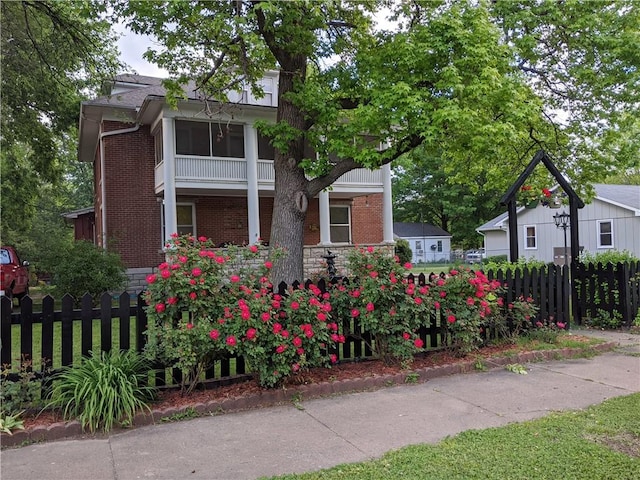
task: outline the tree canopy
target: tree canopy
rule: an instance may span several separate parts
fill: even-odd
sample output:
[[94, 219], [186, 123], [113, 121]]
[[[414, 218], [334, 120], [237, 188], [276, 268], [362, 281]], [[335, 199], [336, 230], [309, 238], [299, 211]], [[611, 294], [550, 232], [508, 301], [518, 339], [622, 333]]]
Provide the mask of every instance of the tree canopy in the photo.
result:
[[87, 2], [77, 1], [58, 2], [33, 0], [0, 2], [0, 28], [2, 73], [1, 80], [1, 125], [0, 156], [2, 180], [2, 236], [11, 240], [25, 236], [38, 209], [40, 189], [46, 184], [56, 185], [63, 180], [76, 156], [68, 153], [75, 149], [79, 104], [104, 78], [113, 74], [119, 66], [109, 23], [104, 20], [96, 20], [95, 11]]
[[[160, 46], [147, 52], [147, 58], [170, 72], [169, 92], [175, 99], [181, 95], [181, 85], [194, 78], [201, 92], [212, 100], [226, 99], [225, 92], [249, 85], [260, 92], [259, 80], [267, 69], [279, 70], [277, 123], [260, 127], [276, 147], [275, 172], [276, 184], [271, 243], [287, 251], [274, 267], [274, 280], [295, 280], [302, 276], [302, 234], [307, 201], [346, 172], [357, 167], [377, 168], [421, 146], [440, 152], [442, 170], [452, 182], [468, 184], [469, 178], [481, 178], [498, 188], [510, 184], [540, 146], [556, 157], [559, 168], [577, 185], [587, 184], [622, 165], [637, 162], [639, 71], [638, 6], [631, 0], [613, 0], [597, 2], [530, 0], [521, 2], [476, 0], [412, 2], [367, 1], [351, 2], [337, 0], [284, 2], [235, 0], [227, 2], [169, 2], [113, 1], [114, 10], [134, 31], [156, 37]], [[386, 6], [394, 29], [375, 28], [374, 17]], [[305, 141], [319, 154], [313, 158], [303, 156]], [[479, 185], [469, 184], [471, 194], [479, 191]]]

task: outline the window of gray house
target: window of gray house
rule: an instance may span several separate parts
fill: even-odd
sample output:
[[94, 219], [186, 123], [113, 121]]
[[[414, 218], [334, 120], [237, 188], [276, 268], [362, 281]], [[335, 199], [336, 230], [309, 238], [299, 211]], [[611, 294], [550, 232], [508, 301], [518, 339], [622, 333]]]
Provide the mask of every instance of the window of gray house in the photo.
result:
[[438, 252], [442, 252], [443, 250], [443, 244], [442, 240], [438, 240], [437, 243], [437, 250]]
[[612, 220], [601, 220], [597, 222], [598, 248], [611, 248], [614, 246], [613, 237]]
[[524, 227], [525, 231], [525, 249], [537, 249], [537, 240], [536, 225], [529, 225]]
[[349, 206], [330, 206], [330, 235], [332, 243], [350, 243], [351, 239], [350, 234], [350, 210]]

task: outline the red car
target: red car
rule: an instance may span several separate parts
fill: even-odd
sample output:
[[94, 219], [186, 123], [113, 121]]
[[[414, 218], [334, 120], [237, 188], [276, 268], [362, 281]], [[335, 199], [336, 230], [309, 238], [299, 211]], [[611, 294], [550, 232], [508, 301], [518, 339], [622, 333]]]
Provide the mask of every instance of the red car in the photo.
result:
[[28, 273], [29, 262], [25, 261], [21, 262], [16, 251], [13, 247], [4, 246], [0, 248], [0, 296], [6, 296], [11, 299], [14, 297], [20, 300], [23, 297], [29, 294], [29, 271]]

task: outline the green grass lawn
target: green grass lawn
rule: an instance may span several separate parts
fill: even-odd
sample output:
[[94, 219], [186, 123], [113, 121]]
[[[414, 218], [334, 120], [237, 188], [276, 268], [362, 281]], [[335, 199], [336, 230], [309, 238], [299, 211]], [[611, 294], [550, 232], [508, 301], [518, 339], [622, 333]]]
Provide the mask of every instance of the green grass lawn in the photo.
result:
[[[33, 323], [33, 348], [32, 357], [34, 370], [40, 370], [42, 355], [41, 341], [42, 335], [42, 324], [38, 323]], [[20, 341], [20, 325], [12, 325], [12, 366], [14, 371], [19, 370], [21, 348]], [[54, 356], [53, 361], [53, 368], [59, 368], [61, 365], [61, 331], [62, 327], [61, 322], [54, 322], [53, 328], [54, 332], [53, 349]], [[73, 362], [76, 363], [81, 359], [81, 321], [73, 321]], [[101, 322], [98, 318], [92, 321], [92, 343], [94, 351], [100, 349], [101, 343]], [[120, 349], [119, 339], [120, 333], [120, 328], [119, 319], [113, 319], [112, 328], [112, 349]], [[130, 347], [135, 348], [136, 344], [135, 317], [131, 317], [130, 322]]]
[[484, 480], [543, 479], [597, 479], [628, 480], [640, 478], [640, 393], [613, 399], [581, 411], [574, 411], [552, 414], [541, 419], [491, 429], [467, 431], [433, 445], [416, 445], [393, 451], [374, 461], [343, 465], [313, 473], [275, 477], [288, 480], [417, 479], [480, 479]]

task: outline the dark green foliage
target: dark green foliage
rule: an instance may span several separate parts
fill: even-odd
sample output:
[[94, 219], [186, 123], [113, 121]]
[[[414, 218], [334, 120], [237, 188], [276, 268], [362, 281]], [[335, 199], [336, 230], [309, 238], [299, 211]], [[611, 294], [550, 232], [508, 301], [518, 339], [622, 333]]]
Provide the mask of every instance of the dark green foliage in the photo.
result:
[[91, 356], [83, 359], [80, 363], [71, 367], [64, 367], [61, 373], [57, 375], [54, 384], [51, 406], [60, 406], [66, 419], [76, 419], [86, 428], [93, 432], [101, 428], [106, 432], [112, 429], [115, 423], [130, 423], [137, 411], [149, 409], [147, 402], [155, 398], [155, 388], [147, 385], [147, 378], [150, 365], [137, 351], [125, 351], [95, 354], [91, 351]]
[[54, 267], [52, 282], [58, 295], [69, 293], [78, 301], [85, 293], [90, 293], [96, 302], [103, 292], [122, 289], [126, 283], [125, 269], [118, 255], [103, 250], [87, 241], [76, 241], [68, 249], [60, 252], [58, 263]]
[[408, 241], [404, 239], [397, 239], [395, 247], [395, 255], [397, 255], [399, 259], [399, 264], [404, 264], [408, 262], [411, 262], [412, 258], [412, 251], [410, 245]]
[[21, 362], [19, 371], [16, 380], [9, 380], [9, 374], [11, 373], [9, 369], [3, 369], [0, 379], [0, 414], [2, 417], [19, 414], [26, 409], [36, 407], [40, 399], [40, 392], [41, 382], [37, 380], [35, 372], [31, 370], [32, 362], [23, 358]]

